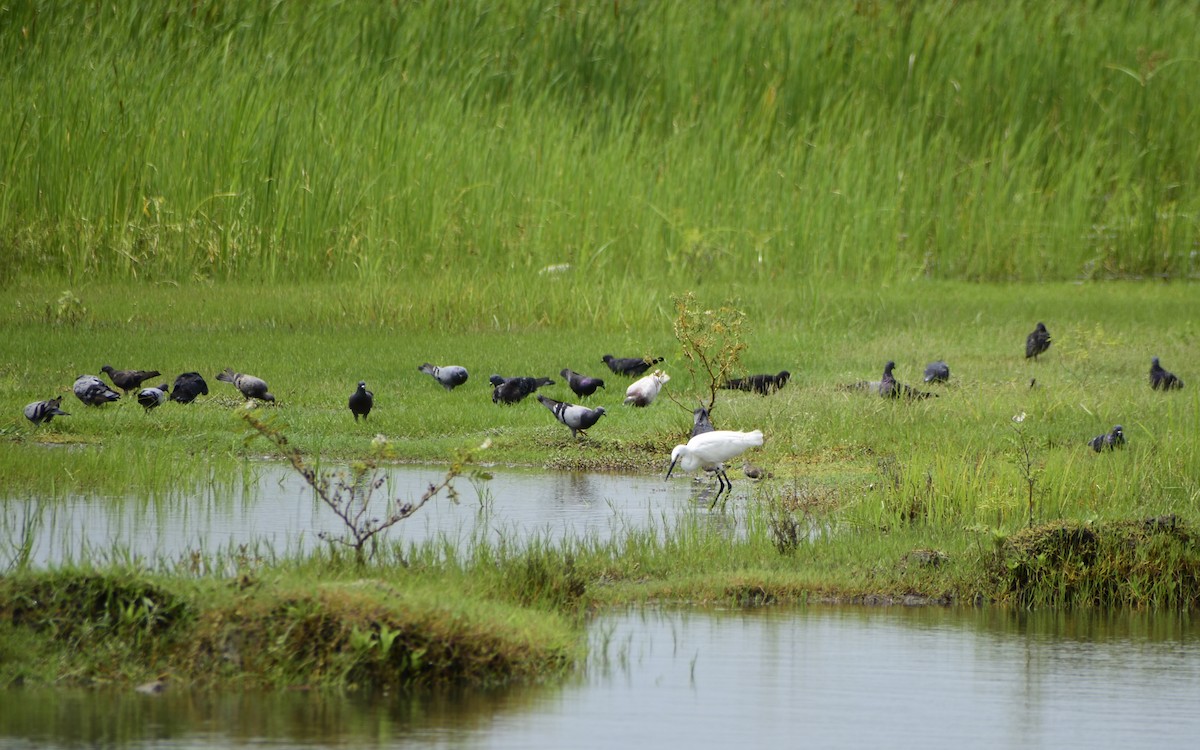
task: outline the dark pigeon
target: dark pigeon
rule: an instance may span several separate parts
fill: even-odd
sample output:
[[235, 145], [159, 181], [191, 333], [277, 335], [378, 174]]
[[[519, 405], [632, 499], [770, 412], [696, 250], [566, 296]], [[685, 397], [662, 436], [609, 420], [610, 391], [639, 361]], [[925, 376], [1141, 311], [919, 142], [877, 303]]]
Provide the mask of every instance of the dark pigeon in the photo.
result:
[[1112, 450], [1117, 447], [1122, 447], [1125, 443], [1125, 439], [1122, 425], [1115, 425], [1111, 433], [1100, 435], [1088, 441], [1088, 444], [1095, 452], [1100, 453], [1105, 449]]
[[651, 358], [618, 358], [606, 353], [601, 360], [616, 374], [633, 377], [642, 375], [653, 365], [663, 361], [663, 357]]
[[790, 372], [784, 370], [775, 375], [767, 374], [759, 374], [737, 379], [731, 379], [722, 384], [721, 388], [733, 390], [738, 390], [757, 393], [764, 396], [783, 388], [790, 378]]
[[91, 375], [79, 375], [73, 386], [73, 391], [80, 401], [89, 406], [100, 406], [120, 399], [120, 395], [113, 391], [102, 381], [98, 377]]
[[694, 437], [700, 434], [714, 431], [715, 429], [710, 419], [709, 412], [705, 407], [700, 407], [693, 411], [694, 423], [690, 437]]
[[235, 372], [230, 368], [226, 368], [222, 373], [216, 376], [217, 380], [233, 384], [245, 397], [265, 401], [275, 402], [275, 397], [269, 391], [267, 383], [261, 379], [251, 375]]
[[144, 407], [147, 412], [161, 405], [167, 401], [169, 392], [168, 384], [164, 383], [156, 387], [146, 388], [139, 390], [137, 397], [139, 403]]
[[1051, 337], [1043, 322], [1038, 322], [1035, 330], [1028, 335], [1026, 341], [1026, 358], [1034, 358], [1036, 362], [1038, 356], [1046, 351], [1051, 346]]
[[354, 416], [356, 423], [360, 416], [366, 421], [373, 406], [373, 393], [367, 390], [365, 381], [359, 381], [357, 388], [353, 394], [349, 397], [348, 406]]
[[893, 374], [895, 364], [892, 360], [885, 364], [883, 376], [880, 381], [860, 381], [852, 384], [839, 386], [841, 390], [865, 391], [871, 394], [891, 398], [897, 398], [920, 399], [932, 397], [938, 397], [938, 394], [922, 391], [896, 381]]
[[35, 425], [47, 424], [51, 422], [54, 416], [66, 416], [70, 414], [60, 409], [63, 396], [60, 396], [53, 399], [38, 401], [28, 404], [24, 409], [24, 415]]
[[143, 382], [162, 375], [159, 371], [139, 370], [116, 370], [110, 365], [105, 365], [101, 369], [112, 381], [114, 385], [122, 389], [127, 396], [131, 391], [140, 388]]
[[925, 369], [924, 374], [924, 382], [929, 383], [944, 383], [948, 381], [950, 377], [950, 369], [945, 361], [939, 360], [928, 364]]
[[1150, 370], [1150, 381], [1151, 385], [1154, 390], [1168, 390], [1181, 389], [1184, 382], [1173, 373], [1164, 369], [1160, 364], [1158, 357], [1153, 357]]
[[594, 394], [597, 389], [605, 387], [603, 379], [586, 376], [575, 372], [568, 368], [564, 368], [559, 374], [566, 379], [571, 390], [579, 397], [585, 397]]
[[548, 377], [518, 377], [506, 378], [494, 373], [488, 380], [493, 386], [493, 393], [492, 397], [493, 403], [498, 403], [511, 405], [519, 402], [542, 386], [553, 385], [554, 381]]
[[606, 412], [603, 407], [589, 408], [555, 400], [539, 394], [537, 398], [540, 403], [550, 410], [557, 420], [571, 429], [572, 436], [576, 437], [578, 432], [583, 431], [593, 426]]
[[190, 403], [201, 395], [207, 395], [209, 391], [206, 381], [198, 372], [187, 372], [179, 375], [175, 380], [173, 388], [169, 396], [170, 400], [184, 404]]
[[466, 382], [468, 378], [468, 373], [466, 369], [460, 366], [448, 366], [440, 367], [425, 363], [418, 367], [419, 371], [431, 376], [436, 380], [448, 391]]

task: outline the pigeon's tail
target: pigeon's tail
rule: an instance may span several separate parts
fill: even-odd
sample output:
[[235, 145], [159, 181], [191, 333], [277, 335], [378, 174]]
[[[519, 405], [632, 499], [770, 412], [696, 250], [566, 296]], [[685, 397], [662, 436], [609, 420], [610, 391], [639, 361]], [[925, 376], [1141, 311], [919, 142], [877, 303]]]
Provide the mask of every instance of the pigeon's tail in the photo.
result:
[[223, 372], [218, 374], [215, 378], [219, 381], [231, 383], [235, 383], [237, 374], [230, 368], [225, 368]]
[[436, 376], [436, 367], [429, 363], [424, 363], [417, 368], [421, 372], [428, 375]]

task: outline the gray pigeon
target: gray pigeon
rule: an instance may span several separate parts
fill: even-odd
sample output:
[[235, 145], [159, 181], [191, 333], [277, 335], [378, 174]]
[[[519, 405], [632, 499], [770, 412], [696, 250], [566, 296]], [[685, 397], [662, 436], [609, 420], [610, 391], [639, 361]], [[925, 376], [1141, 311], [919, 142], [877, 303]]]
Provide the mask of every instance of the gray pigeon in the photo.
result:
[[24, 409], [24, 414], [34, 425], [47, 424], [51, 422], [54, 416], [66, 416], [70, 414], [60, 409], [63, 396], [60, 396], [53, 399], [38, 401], [28, 404]]
[[694, 437], [700, 434], [716, 430], [710, 420], [709, 411], [704, 407], [699, 407], [693, 411], [694, 423], [690, 437]]
[[448, 391], [466, 382], [468, 378], [468, 372], [464, 367], [453, 365], [440, 367], [427, 363], [418, 366], [419, 371], [431, 376], [436, 380]]
[[101, 369], [112, 381], [114, 385], [122, 389], [126, 396], [132, 391], [141, 387], [142, 383], [162, 374], [158, 371], [140, 370], [116, 370], [110, 365], [105, 365]]
[[555, 400], [539, 394], [537, 398], [540, 403], [550, 410], [557, 420], [571, 429], [572, 436], [576, 437], [578, 432], [583, 431], [593, 426], [607, 411], [602, 407], [589, 408]]
[[790, 378], [790, 371], [784, 370], [775, 375], [767, 374], [753, 375], [743, 378], [729, 380], [720, 386], [724, 389], [737, 390], [757, 393], [764, 396], [783, 388]]
[[488, 380], [494, 386], [492, 399], [493, 403], [512, 404], [517, 403], [533, 393], [540, 387], [554, 384], [553, 380], [547, 377], [518, 377], [506, 378], [494, 373]]
[[938, 394], [922, 391], [896, 381], [893, 374], [895, 364], [892, 360], [885, 364], [883, 376], [880, 381], [860, 381], [852, 384], [839, 386], [840, 390], [849, 390], [864, 391], [871, 394], [891, 398], [897, 398], [920, 399], [932, 397], [938, 397]]
[[111, 389], [97, 377], [92, 375], [80, 375], [73, 385], [73, 391], [80, 401], [89, 406], [98, 406], [118, 400], [122, 397]]
[[163, 383], [156, 387], [146, 388], [139, 390], [137, 397], [139, 403], [144, 407], [147, 412], [165, 403], [168, 399], [169, 389], [167, 383]]
[[924, 373], [924, 382], [929, 383], [943, 383], [948, 381], [950, 377], [950, 371], [947, 362], [940, 360], [927, 364]]
[[180, 403], [190, 403], [201, 395], [207, 395], [209, 391], [207, 384], [201, 375], [196, 372], [187, 372], [179, 375], [175, 381], [169, 397], [173, 401]]
[[1184, 382], [1173, 373], [1164, 369], [1160, 364], [1158, 357], [1153, 357], [1150, 372], [1150, 381], [1151, 385], [1154, 390], [1168, 390], [1181, 389]]
[[571, 390], [579, 397], [584, 397], [589, 396], [595, 393], [597, 389], [606, 387], [602, 379], [583, 375], [576, 372], [568, 368], [564, 368], [559, 374], [566, 379]]
[[1095, 452], [1100, 453], [1103, 449], [1113, 450], [1114, 448], [1124, 446], [1125, 440], [1122, 425], [1116, 425], [1110, 433], [1097, 436], [1087, 442], [1088, 444]]
[[356, 423], [361, 415], [364, 420], [366, 420], [373, 406], [373, 393], [367, 390], [365, 381], [359, 381], [356, 391], [349, 397], [348, 406], [354, 416]]
[[227, 368], [216, 376], [217, 380], [233, 384], [245, 397], [264, 401], [275, 402], [275, 397], [269, 391], [267, 383], [261, 379], [252, 375], [234, 372], [231, 368]]
[[624, 375], [632, 377], [642, 375], [653, 365], [663, 361], [663, 357], [649, 358], [618, 358], [606, 353], [601, 360], [616, 374]]
[[1032, 358], [1037, 359], [1038, 355], [1045, 352], [1051, 346], [1051, 337], [1043, 322], [1038, 322], [1035, 330], [1028, 335], [1026, 341], [1026, 358]]

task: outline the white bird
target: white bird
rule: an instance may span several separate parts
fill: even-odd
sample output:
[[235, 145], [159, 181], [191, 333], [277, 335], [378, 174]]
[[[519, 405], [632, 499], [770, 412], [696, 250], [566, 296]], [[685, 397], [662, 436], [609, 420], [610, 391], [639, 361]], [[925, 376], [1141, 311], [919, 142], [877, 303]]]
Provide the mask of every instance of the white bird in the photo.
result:
[[643, 377], [636, 381], [628, 387], [624, 403], [627, 405], [631, 404], [637, 407], [645, 407], [652, 403], [659, 393], [663, 385], [670, 380], [670, 376], [661, 370], [656, 370], [651, 374]]
[[714, 506], [723, 491], [731, 490], [732, 484], [724, 469], [724, 462], [740, 455], [750, 448], [763, 446], [763, 433], [759, 430], [747, 432], [724, 430], [716, 430], [695, 435], [685, 444], [676, 445], [671, 454], [672, 461], [666, 476], [668, 480], [677, 463], [684, 472], [693, 472], [700, 469], [715, 472], [718, 479], [719, 488], [710, 508]]

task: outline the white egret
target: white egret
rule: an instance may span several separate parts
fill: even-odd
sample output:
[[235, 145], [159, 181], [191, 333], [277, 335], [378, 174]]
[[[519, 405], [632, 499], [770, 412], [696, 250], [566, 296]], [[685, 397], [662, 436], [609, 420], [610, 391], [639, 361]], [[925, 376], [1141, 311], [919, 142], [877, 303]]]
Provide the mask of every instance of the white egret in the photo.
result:
[[678, 445], [673, 449], [671, 465], [666, 475], [668, 480], [677, 464], [686, 472], [693, 472], [700, 469], [713, 471], [718, 479], [719, 487], [710, 507], [714, 507], [722, 492], [731, 490], [732, 484], [724, 469], [724, 462], [740, 455], [751, 447], [759, 447], [763, 445], [763, 434], [760, 429], [749, 432], [725, 430], [716, 430], [695, 435], [685, 444]]

